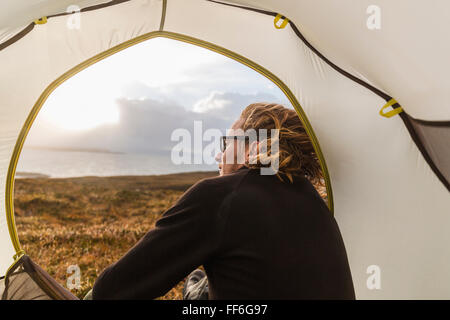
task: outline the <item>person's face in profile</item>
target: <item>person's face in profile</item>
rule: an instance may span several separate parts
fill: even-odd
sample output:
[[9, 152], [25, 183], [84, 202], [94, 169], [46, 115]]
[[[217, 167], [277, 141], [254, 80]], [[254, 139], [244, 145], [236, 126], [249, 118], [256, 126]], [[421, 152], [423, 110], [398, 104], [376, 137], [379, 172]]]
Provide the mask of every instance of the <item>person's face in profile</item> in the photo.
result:
[[[219, 165], [219, 171], [221, 176], [224, 175], [229, 174], [236, 171], [240, 168], [244, 166], [245, 159], [248, 159], [247, 149], [245, 145], [245, 141], [243, 140], [229, 138], [225, 140], [225, 150], [217, 154], [215, 158]], [[242, 123], [242, 119], [238, 119], [227, 132], [227, 136], [242, 136], [243, 132], [240, 128]]]

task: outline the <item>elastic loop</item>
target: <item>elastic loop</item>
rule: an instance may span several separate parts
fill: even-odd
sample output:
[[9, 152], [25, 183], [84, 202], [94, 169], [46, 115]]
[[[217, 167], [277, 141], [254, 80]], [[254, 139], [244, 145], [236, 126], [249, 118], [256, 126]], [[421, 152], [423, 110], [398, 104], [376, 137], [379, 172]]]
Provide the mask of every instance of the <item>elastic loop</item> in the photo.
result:
[[34, 21], [35, 24], [43, 24], [47, 23], [47, 17], [45, 16], [41, 18]]
[[283, 16], [281, 14], [277, 14], [277, 15], [274, 20], [274, 24], [275, 28], [280, 29], [286, 28], [285, 27], [289, 21], [289, 18], [288, 20], [285, 16], [283, 22], [279, 25], [277, 25], [277, 23]]
[[394, 109], [383, 114], [383, 110], [397, 103], [397, 101], [393, 98], [387, 102], [381, 109], [379, 112], [380, 115], [384, 117], [389, 118], [402, 112], [403, 111], [402, 107], [392, 108]]
[[18, 251], [16, 254], [15, 253], [13, 257], [14, 261], [18, 260], [19, 258], [25, 254], [25, 251], [23, 250]]

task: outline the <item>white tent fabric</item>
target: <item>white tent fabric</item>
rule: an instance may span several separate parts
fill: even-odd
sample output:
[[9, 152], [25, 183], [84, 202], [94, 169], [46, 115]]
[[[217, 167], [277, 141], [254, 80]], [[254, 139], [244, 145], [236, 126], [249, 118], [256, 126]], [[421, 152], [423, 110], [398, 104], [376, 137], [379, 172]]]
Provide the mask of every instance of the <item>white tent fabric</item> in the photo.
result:
[[[273, 16], [204, 0], [132, 0], [81, 13], [81, 28], [77, 30], [67, 29], [68, 14], [49, 18], [47, 23], [37, 25], [23, 37], [0, 51], [0, 197], [5, 200], [8, 169], [19, 134], [33, 106], [48, 86], [66, 72], [86, 60], [119, 44], [151, 32], [155, 35], [176, 38], [180, 34], [196, 38], [238, 53], [275, 74], [292, 92], [305, 112], [317, 137], [327, 164], [333, 190], [334, 212], [345, 242], [358, 298], [379, 299], [402, 298], [450, 298], [450, 199], [448, 191], [430, 168], [399, 117], [384, 118], [377, 113], [387, 101], [335, 70], [301, 41], [289, 25], [283, 29], [275, 29]], [[450, 22], [443, 17], [450, 8], [450, 3], [442, 0], [430, 4], [417, 0], [390, 1], [386, 0], [371, 1], [359, 0], [334, 1], [242, 0], [234, 3], [281, 13], [293, 21], [310, 43], [337, 65], [394, 97], [411, 116], [425, 120], [450, 121], [448, 65], [445, 59], [450, 53], [450, 44], [443, 39]], [[10, 11], [9, 15], [0, 16], [0, 44], [11, 39], [37, 18], [64, 12], [69, 4], [78, 3], [81, 8], [107, 1], [10, 0], [0, 6], [0, 12]], [[0, 205], [0, 275], [10, 265], [15, 251], [9, 238], [4, 201]], [[375, 3], [382, 9], [382, 29], [369, 31], [365, 25], [367, 7]], [[378, 265], [381, 271], [381, 289], [371, 289], [367, 285], [368, 267]], [[163, 31], [158, 31], [163, 20]]]
[[1, 43], [10, 38], [24, 27], [36, 19], [46, 16], [63, 13], [72, 5], [76, 5], [82, 8], [107, 2], [109, 0], [80, 0], [76, 1], [68, 0], [51, 1], [31, 0], [27, 1], [19, 0], [21, 1], [11, 0], [3, 0], [1, 5], [3, 10], [0, 13], [0, 43]]
[[[284, 14], [296, 23], [304, 35], [317, 49], [342, 68], [369, 81], [377, 87], [390, 94], [405, 107], [411, 116], [425, 120], [450, 120], [450, 115], [450, 77], [450, 65], [445, 62], [450, 51], [450, 43], [448, 37], [450, 7], [447, 0], [439, 0], [429, 3], [419, 0], [349, 0], [341, 1], [327, 0], [313, 1], [233, 0], [232, 2], [255, 6]], [[365, 26], [369, 15], [366, 10], [373, 5], [379, 6], [381, 22], [380, 29], [371, 30]]]

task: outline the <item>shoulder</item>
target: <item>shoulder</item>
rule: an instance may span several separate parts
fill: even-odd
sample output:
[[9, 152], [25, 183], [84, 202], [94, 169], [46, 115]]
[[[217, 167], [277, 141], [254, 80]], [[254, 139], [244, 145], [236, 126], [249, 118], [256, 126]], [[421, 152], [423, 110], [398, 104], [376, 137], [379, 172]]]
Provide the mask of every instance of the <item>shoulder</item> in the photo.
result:
[[202, 179], [189, 188], [162, 216], [157, 225], [161, 226], [163, 224], [178, 219], [192, 219], [196, 216], [196, 219], [205, 219], [212, 224], [217, 217], [223, 217], [224, 213], [224, 204], [229, 203], [230, 199], [236, 194], [236, 187], [245, 176], [246, 172], [239, 172], [228, 175]]
[[221, 176], [206, 178], [200, 180], [192, 186], [184, 193], [183, 198], [195, 199], [202, 198], [204, 201], [206, 196], [209, 199], [222, 199], [231, 193], [239, 188], [240, 184], [244, 181], [250, 170], [246, 169], [241, 169], [231, 174]]
[[226, 175], [207, 178], [200, 180], [195, 184], [201, 187], [201, 188], [206, 187], [229, 188], [238, 186], [252, 170], [246, 168], [242, 168], [234, 172]]

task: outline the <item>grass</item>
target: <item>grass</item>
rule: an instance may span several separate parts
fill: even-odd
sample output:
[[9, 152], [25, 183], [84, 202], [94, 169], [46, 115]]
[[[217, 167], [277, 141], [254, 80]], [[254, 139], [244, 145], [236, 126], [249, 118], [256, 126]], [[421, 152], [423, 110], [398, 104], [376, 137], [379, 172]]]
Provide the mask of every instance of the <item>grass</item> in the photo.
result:
[[[68, 275], [67, 268], [71, 265], [79, 265], [81, 272], [81, 288], [71, 292], [81, 298], [91, 289], [96, 279], [105, 267], [116, 261], [125, 253], [149, 230], [153, 227], [156, 221], [179, 197], [184, 191], [197, 181], [218, 174], [213, 172], [198, 172], [156, 176], [89, 177], [56, 179], [43, 178], [29, 179], [15, 179], [15, 216], [20, 241], [27, 254], [61, 284], [65, 287]], [[182, 299], [183, 281], [159, 299]], [[320, 192], [323, 197], [325, 192], [321, 188]]]

